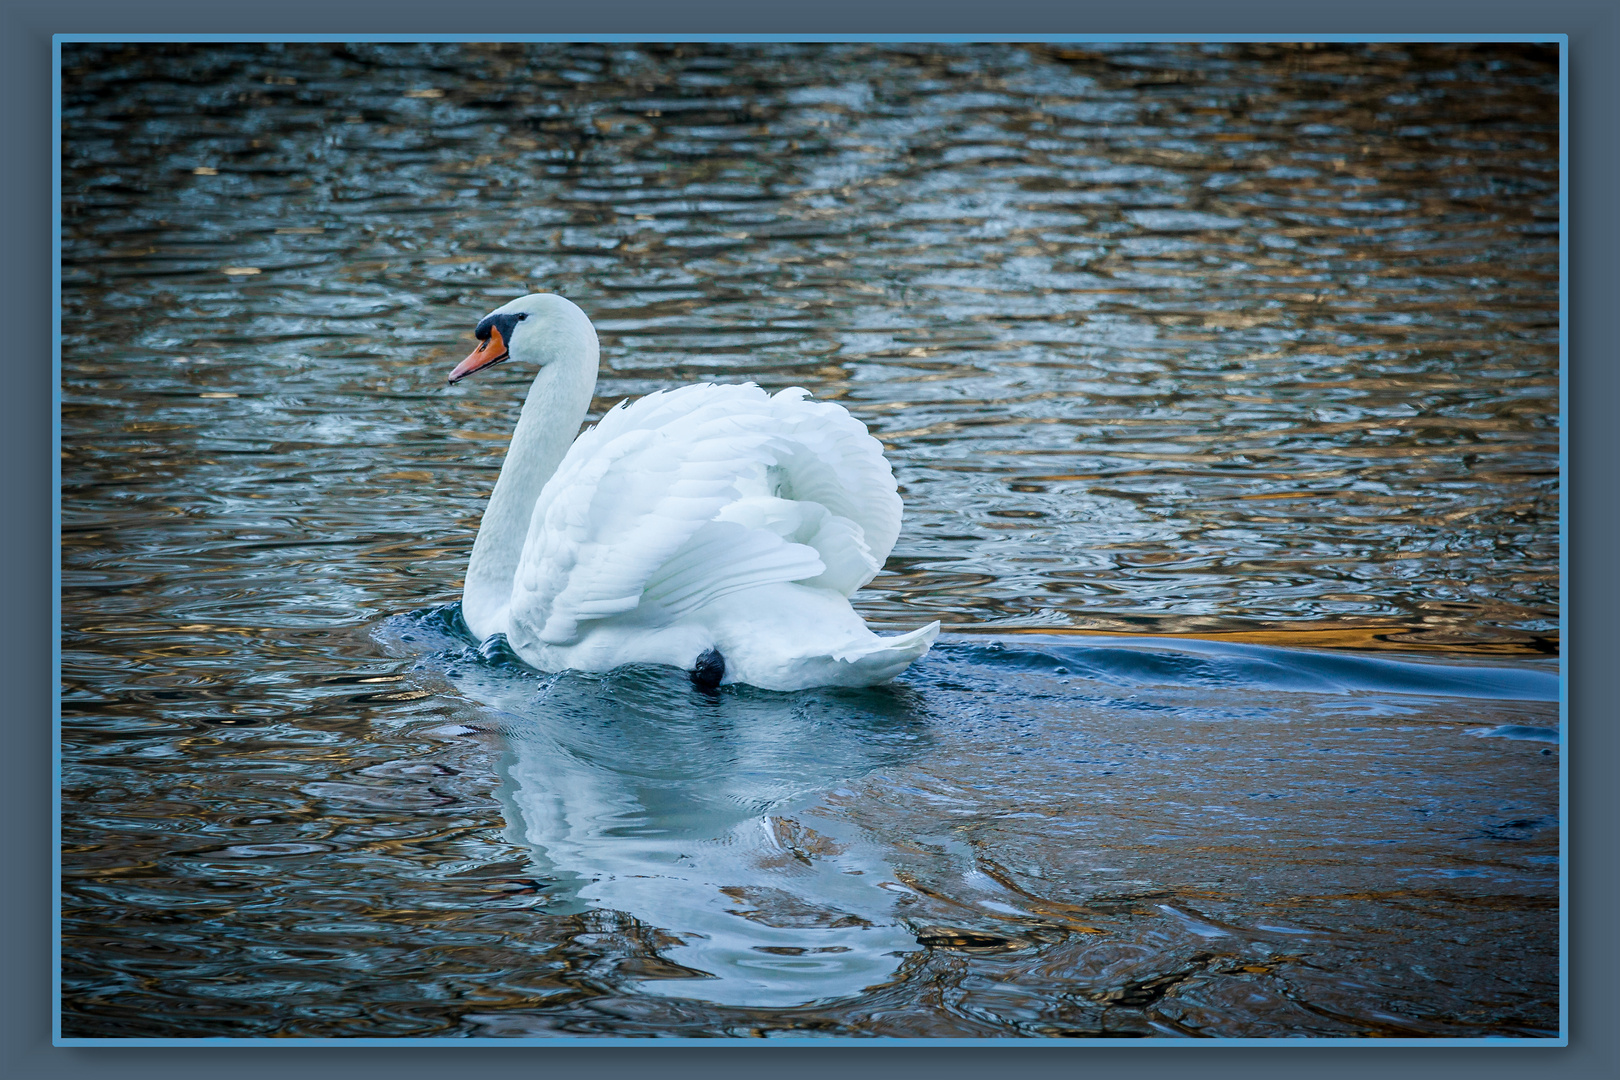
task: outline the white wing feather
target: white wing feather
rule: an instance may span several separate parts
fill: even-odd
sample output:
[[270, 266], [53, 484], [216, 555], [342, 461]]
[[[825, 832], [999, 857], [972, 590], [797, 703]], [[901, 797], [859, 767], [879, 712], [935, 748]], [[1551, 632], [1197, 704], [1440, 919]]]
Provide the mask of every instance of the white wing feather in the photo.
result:
[[548, 645], [576, 643], [590, 621], [631, 613], [650, 626], [673, 620], [730, 593], [764, 584], [799, 582], [833, 589], [847, 596], [873, 578], [898, 536], [902, 506], [879, 442], [840, 405], [805, 400], [807, 392], [796, 387], [770, 396], [756, 386], [701, 384], [658, 393], [616, 407], [576, 440], [537, 500], [515, 581], [510, 616]]

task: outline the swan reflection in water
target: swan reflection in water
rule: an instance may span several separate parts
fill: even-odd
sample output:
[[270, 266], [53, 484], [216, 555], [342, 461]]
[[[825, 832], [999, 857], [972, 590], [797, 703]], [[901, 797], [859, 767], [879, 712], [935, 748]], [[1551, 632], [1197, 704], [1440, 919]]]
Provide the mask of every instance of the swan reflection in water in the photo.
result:
[[893, 871], [855, 828], [811, 813], [822, 796], [870, 772], [910, 759], [928, 738], [914, 692], [903, 687], [831, 688], [783, 694], [736, 686], [715, 694], [696, 689], [678, 669], [626, 667], [601, 677], [571, 673], [520, 679], [483, 666], [450, 672], [459, 689], [495, 711], [502, 746], [499, 789], [510, 841], [532, 851], [538, 875], [553, 880], [551, 913], [610, 908], [662, 931], [658, 977], [641, 979], [636, 991], [741, 1006], [784, 1007], [854, 994], [886, 980], [917, 942], [896, 911]]

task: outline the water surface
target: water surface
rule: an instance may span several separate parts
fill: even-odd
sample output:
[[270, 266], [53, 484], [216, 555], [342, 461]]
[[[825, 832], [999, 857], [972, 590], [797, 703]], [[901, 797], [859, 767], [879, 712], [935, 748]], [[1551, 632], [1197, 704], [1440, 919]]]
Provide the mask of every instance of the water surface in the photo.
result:
[[[62, 565], [65, 1035], [1539, 1035], [1557, 1028], [1557, 56], [1528, 46], [96, 46], [63, 47]], [[515, 295], [543, 287], [580, 302], [603, 333], [597, 412], [624, 397], [703, 378], [801, 386], [845, 404], [886, 444], [907, 508], [900, 545], [856, 606], [881, 628], [941, 619], [954, 634], [892, 688], [705, 697], [667, 670], [546, 677], [485, 662], [457, 633], [451, 603], [529, 373], [506, 366], [447, 389], [477, 317]]]

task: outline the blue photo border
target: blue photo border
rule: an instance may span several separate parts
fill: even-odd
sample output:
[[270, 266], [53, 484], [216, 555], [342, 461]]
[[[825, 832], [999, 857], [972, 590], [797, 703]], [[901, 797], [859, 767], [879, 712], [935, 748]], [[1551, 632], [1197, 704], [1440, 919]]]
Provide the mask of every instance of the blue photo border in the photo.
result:
[[[1569, 36], [1565, 34], [1311, 34], [533, 34], [217, 34], [119, 34], [70, 33], [52, 35], [52, 342], [51, 479], [54, 496], [51, 544], [60, 551], [61, 424], [61, 45], [82, 42], [215, 43], [336, 41], [378, 43], [502, 41], [627, 43], [632, 42], [838, 43], [843, 42], [964, 44], [986, 42], [1069, 44], [1156, 42], [1488, 43], [1495, 42], [1555, 44], [1559, 46], [1560, 142], [1559, 298], [1560, 508], [1560, 718], [1566, 745], [1560, 760], [1560, 913], [1560, 1031], [1557, 1038], [1311, 1039], [1308, 1046], [1526, 1046], [1551, 1048], [1569, 1046], [1569, 751], [1576, 750], [1569, 718], [1568, 506], [1569, 328]], [[61, 565], [52, 560], [53, 905], [52, 1045], [59, 1047], [128, 1046], [343, 1046], [347, 1047], [456, 1046], [625, 1046], [623, 1038], [568, 1037], [559, 1039], [497, 1038], [418, 1039], [403, 1038], [291, 1039], [252, 1037], [163, 1039], [67, 1038], [61, 1036], [60, 876], [61, 810], [60, 709]], [[885, 1045], [923, 1047], [1057, 1045], [1045, 1039], [894, 1039], [878, 1040]], [[1129, 1044], [1134, 1047], [1196, 1046], [1299, 1046], [1295, 1040], [1247, 1039], [1155, 1039]], [[771, 1039], [772, 1046], [874, 1044], [869, 1039]], [[1061, 1046], [1106, 1045], [1120, 1049], [1120, 1040], [1062, 1039]], [[673, 1038], [659, 1044], [717, 1046], [716, 1040]]]

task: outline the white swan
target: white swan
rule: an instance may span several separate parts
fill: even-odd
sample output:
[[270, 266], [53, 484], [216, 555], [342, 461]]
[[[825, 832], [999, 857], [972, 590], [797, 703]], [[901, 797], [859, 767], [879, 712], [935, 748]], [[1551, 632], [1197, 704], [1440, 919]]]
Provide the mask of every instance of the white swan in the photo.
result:
[[518, 656], [538, 669], [604, 672], [627, 663], [661, 663], [687, 668], [700, 685], [739, 682], [774, 690], [883, 683], [927, 652], [938, 631], [938, 621], [898, 637], [877, 637], [854, 611], [847, 598], [875, 576], [898, 536], [902, 505], [880, 444], [842, 406], [812, 400], [798, 387], [769, 395], [755, 385], [692, 385], [615, 406], [595, 427], [574, 438], [592, 400], [599, 362], [598, 337], [585, 313], [561, 296], [534, 293], [500, 307], [477, 323], [478, 347], [448, 375], [451, 383], [508, 358], [539, 365], [467, 564], [462, 617], [481, 641], [501, 633]]

